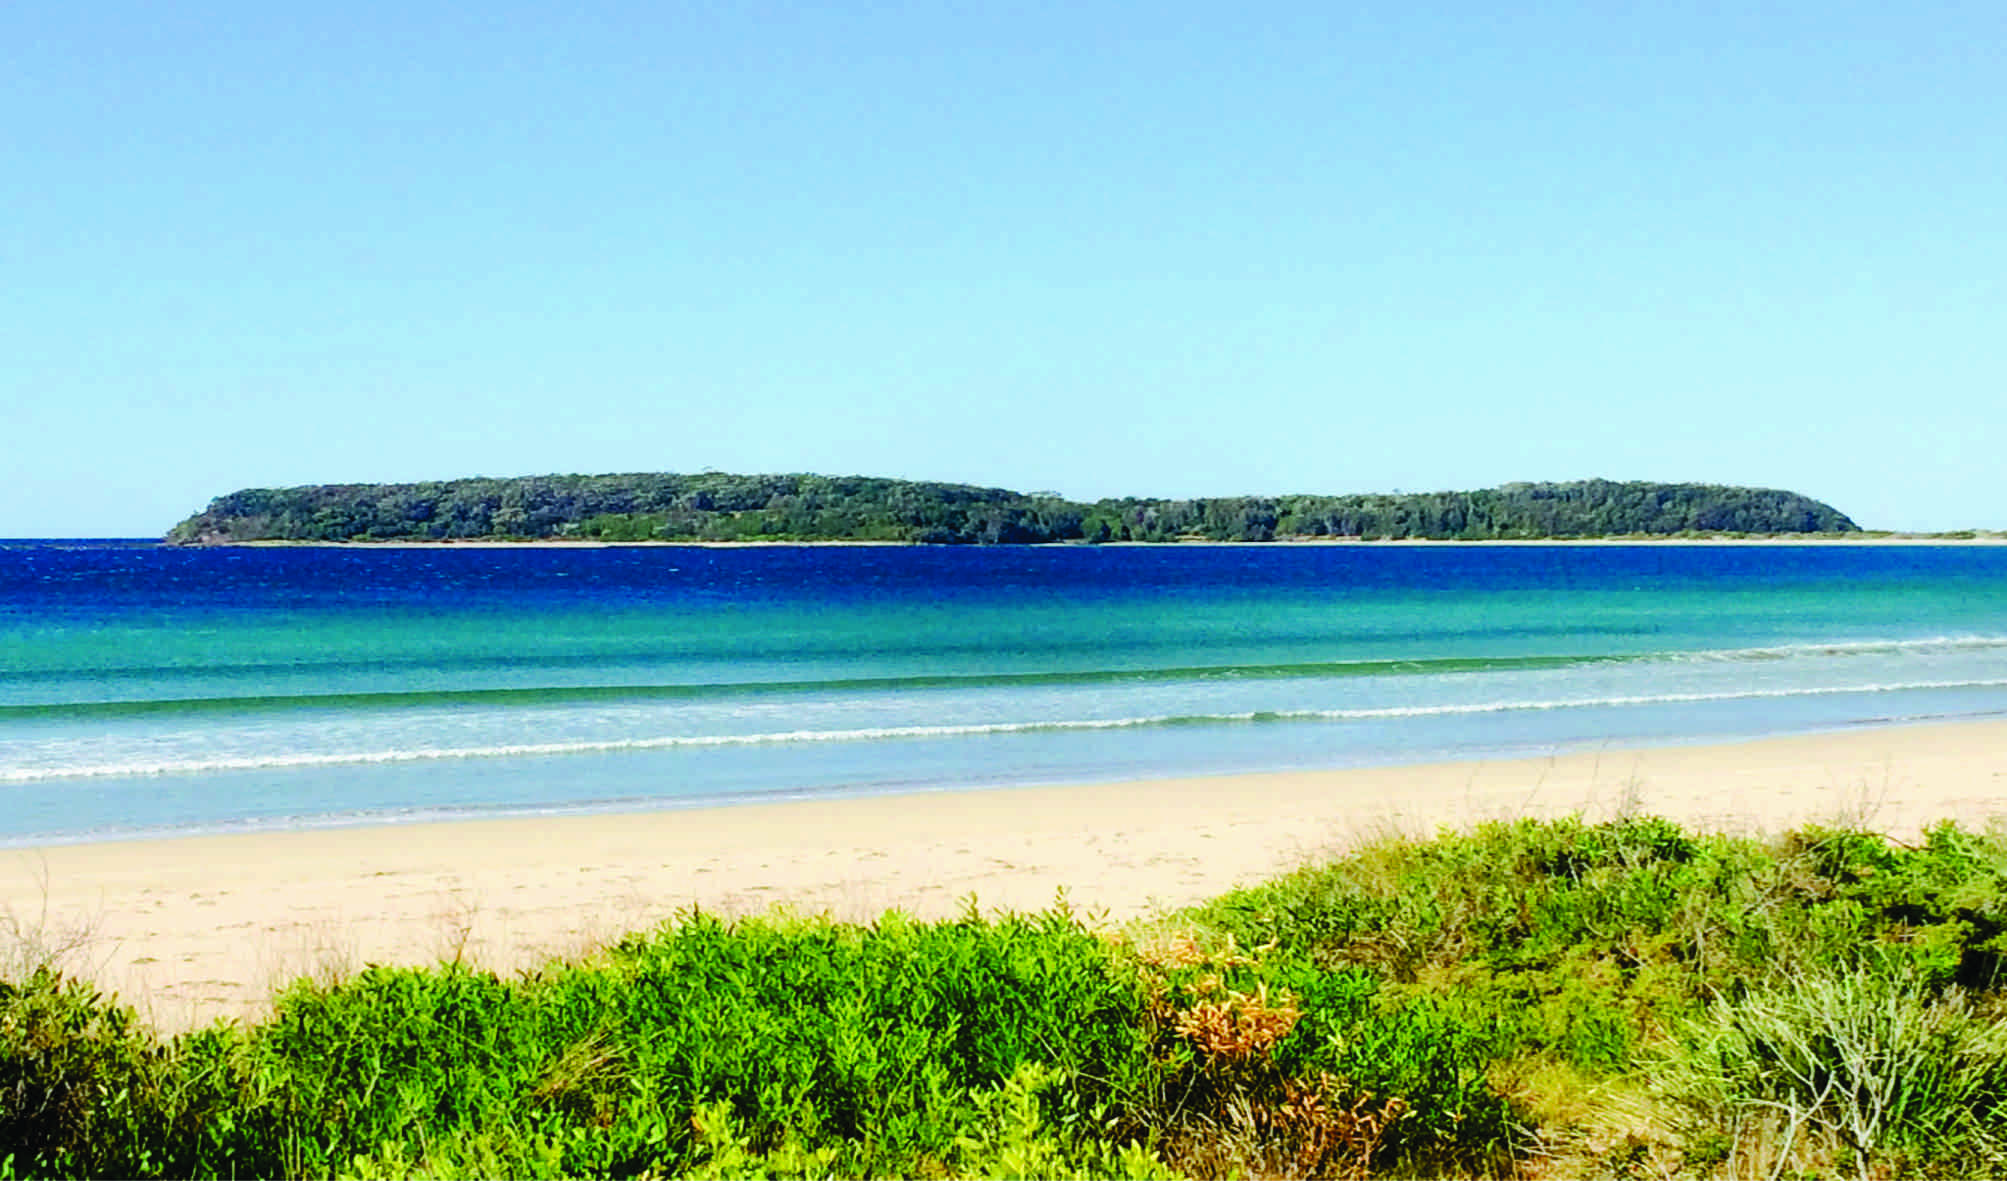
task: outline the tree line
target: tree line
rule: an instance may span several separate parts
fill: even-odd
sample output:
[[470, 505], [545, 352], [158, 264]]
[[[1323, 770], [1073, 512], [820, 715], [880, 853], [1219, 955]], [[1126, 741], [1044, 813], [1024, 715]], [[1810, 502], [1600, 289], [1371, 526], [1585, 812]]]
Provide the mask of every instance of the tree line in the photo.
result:
[[1711, 533], [1826, 533], [1859, 531], [1854, 522], [1828, 505], [1788, 491], [1685, 483], [1616, 482], [1518, 483], [1469, 492], [1261, 496], [1176, 499], [1126, 497], [1079, 503], [1054, 495], [947, 483], [799, 474], [747, 475], [708, 472], [699, 474], [558, 475], [398, 484], [328, 485], [242, 490], [221, 497], [168, 532], [171, 544], [223, 544], [270, 540], [325, 542], [495, 540], [705, 541], [872, 541], [935, 544], [1005, 544], [1212, 541], [1260, 542], [1291, 538], [1494, 539]]

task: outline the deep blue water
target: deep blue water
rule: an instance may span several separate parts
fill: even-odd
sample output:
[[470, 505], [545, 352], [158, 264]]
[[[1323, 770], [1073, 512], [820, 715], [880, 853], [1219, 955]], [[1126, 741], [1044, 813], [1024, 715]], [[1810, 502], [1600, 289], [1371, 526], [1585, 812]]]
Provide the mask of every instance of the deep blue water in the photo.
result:
[[1892, 546], [1342, 546], [946, 548], [170, 548], [118, 542], [0, 542], [0, 841], [347, 823], [1396, 762], [1819, 730], [1904, 719], [1987, 716], [2007, 711], [2007, 548]]

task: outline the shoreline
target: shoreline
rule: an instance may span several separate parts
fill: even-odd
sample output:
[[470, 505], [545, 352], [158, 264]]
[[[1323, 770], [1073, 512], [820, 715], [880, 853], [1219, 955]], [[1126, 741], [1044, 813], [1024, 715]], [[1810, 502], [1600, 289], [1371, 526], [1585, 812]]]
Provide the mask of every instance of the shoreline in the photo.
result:
[[759, 912], [777, 904], [863, 922], [895, 907], [922, 918], [953, 917], [973, 898], [982, 909], [1038, 910], [1064, 894], [1078, 911], [1113, 923], [1175, 910], [1390, 830], [1420, 835], [1490, 819], [1580, 813], [1593, 819], [1640, 811], [1719, 831], [1772, 831], [1813, 820], [1853, 820], [1902, 836], [1942, 818], [1980, 825], [2007, 812], [2007, 720], [1885, 726], [1702, 746], [1629, 747], [1528, 758], [782, 802], [701, 809], [454, 821], [400, 826], [175, 837], [0, 850], [0, 943], [40, 940], [68, 969], [117, 993], [163, 1030], [263, 1012], [275, 986], [302, 975], [324, 978], [375, 963], [422, 964], [456, 958], [507, 974], [583, 953], [696, 907], [725, 916]]
[[466, 539], [360, 541], [325, 541], [280, 539], [176, 544], [176, 548], [209, 549], [242, 548], [417, 549], [572, 549], [651, 548], [745, 549], [803, 548], [1066, 549], [1294, 548], [1299, 547], [1447, 547], [1470, 548], [1514, 547], [1809, 546], [1834, 547], [1901, 546], [2007, 546], [2007, 532], [1974, 531], [1971, 537], [1895, 533], [1851, 535], [1669, 536], [1562, 537], [1509, 539], [1388, 538], [1290, 536], [1265, 542], [1194, 540], [1163, 542], [1104, 542], [1062, 541], [1021, 545], [954, 545], [907, 541], [832, 539], [819, 540], [727, 541], [681, 540], [614, 541], [559, 538], [522, 540]]

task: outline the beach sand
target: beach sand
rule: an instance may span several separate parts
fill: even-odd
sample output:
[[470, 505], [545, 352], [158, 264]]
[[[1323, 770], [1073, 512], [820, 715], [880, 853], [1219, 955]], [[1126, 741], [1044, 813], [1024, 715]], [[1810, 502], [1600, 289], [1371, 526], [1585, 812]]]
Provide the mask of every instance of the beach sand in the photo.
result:
[[0, 850], [0, 969], [41, 947], [122, 997], [163, 1030], [261, 1012], [276, 986], [301, 975], [325, 977], [375, 963], [421, 964], [457, 958], [507, 973], [587, 950], [690, 909], [737, 915], [780, 905], [866, 920], [894, 907], [926, 918], [958, 914], [972, 897], [983, 910], [1043, 908], [1063, 889], [1076, 911], [1116, 922], [1189, 904], [1391, 830], [1420, 834], [1488, 819], [1580, 813], [1594, 820], [1642, 811], [1717, 830], [1768, 833], [1809, 820], [1861, 822], [1902, 837], [1942, 817], [1977, 825], [2007, 814], [2007, 721], [1883, 727], [1719, 745], [1606, 750], [1538, 758], [911, 795], [717, 808], [134, 841]]

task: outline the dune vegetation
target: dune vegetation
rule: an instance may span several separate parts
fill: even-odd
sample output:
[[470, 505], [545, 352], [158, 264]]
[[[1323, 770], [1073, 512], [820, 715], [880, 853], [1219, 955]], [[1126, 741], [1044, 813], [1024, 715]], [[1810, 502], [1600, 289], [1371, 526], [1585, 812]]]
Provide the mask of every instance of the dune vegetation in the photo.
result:
[[1335, 1176], [1605, 1177], [1954, 1176], [2007, 1172], [2007, 836], [1942, 824], [1911, 845], [1851, 827], [1802, 828], [1771, 839], [1694, 833], [1657, 818], [1501, 822], [1427, 839], [1391, 837], [1159, 921], [1109, 931], [1065, 907], [926, 923], [891, 913], [867, 926], [782, 914], [728, 921], [696, 912], [583, 959], [508, 979], [462, 964], [369, 968], [342, 981], [295, 983], [264, 1020], [160, 1037], [115, 1000], [27, 955], [0, 981], [0, 1176], [676, 1176], [723, 1177]]

